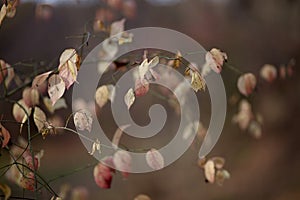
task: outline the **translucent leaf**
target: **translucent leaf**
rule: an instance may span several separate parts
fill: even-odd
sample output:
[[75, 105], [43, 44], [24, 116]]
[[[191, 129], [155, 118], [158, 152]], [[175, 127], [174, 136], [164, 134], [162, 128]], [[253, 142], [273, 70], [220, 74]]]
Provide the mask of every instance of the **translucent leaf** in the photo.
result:
[[31, 107], [35, 106], [39, 104], [39, 94], [38, 90], [34, 88], [27, 87], [23, 90], [22, 97], [23, 99], [25, 104], [29, 107]]
[[62, 97], [65, 91], [65, 84], [61, 77], [59, 75], [55, 74], [51, 76], [48, 81], [48, 93], [52, 102], [52, 105], [54, 105], [57, 101], [59, 99]]
[[114, 134], [112, 141], [112, 145], [114, 149], [118, 149], [119, 142], [123, 133], [123, 130], [130, 126], [131, 125], [126, 125], [119, 127]]
[[144, 194], [140, 194], [133, 199], [135, 200], [150, 200], [152, 199], [148, 196]]
[[125, 104], [126, 104], [128, 109], [130, 109], [130, 108], [134, 102], [135, 100], [135, 96], [134, 92], [132, 88], [130, 88], [127, 92], [125, 96], [124, 97]]
[[10, 198], [11, 194], [11, 189], [8, 185], [0, 183], [0, 191], [1, 189], [4, 195], [4, 200], [8, 200]]
[[131, 169], [131, 165], [132, 159], [130, 155], [127, 151], [121, 150], [120, 150], [116, 152], [113, 157], [113, 162], [117, 170], [121, 171], [123, 176], [123, 177], [127, 178], [128, 177], [128, 173]]
[[239, 77], [237, 84], [237, 86], [240, 92], [241, 93], [246, 96], [249, 96], [254, 90], [256, 86], [256, 77], [251, 73], [246, 73]]
[[92, 116], [90, 112], [86, 110], [81, 110], [77, 112], [74, 115], [74, 123], [77, 129], [80, 130], [86, 130], [90, 132], [92, 127], [92, 120], [93, 122]]
[[2, 144], [2, 148], [6, 147], [6, 146], [8, 143], [11, 137], [9, 132], [0, 122], [0, 138], [1, 136], [0, 144]]
[[39, 75], [34, 78], [32, 84], [32, 88], [37, 88], [41, 86], [46, 80], [48, 77], [52, 72], [53, 71], [50, 71], [43, 73]]
[[46, 116], [44, 112], [38, 107], [35, 107], [34, 109], [34, 113], [33, 115], [35, 124], [37, 127], [39, 132], [42, 132], [40, 131], [44, 128], [46, 120]]
[[153, 149], [149, 150], [146, 154], [146, 159], [147, 163], [152, 169], [157, 170], [162, 169], [164, 166], [164, 159], [160, 152], [155, 149]]
[[215, 166], [213, 161], [211, 160], [209, 160], [205, 163], [204, 168], [204, 172], [206, 180], [210, 183], [214, 183], [215, 179]]

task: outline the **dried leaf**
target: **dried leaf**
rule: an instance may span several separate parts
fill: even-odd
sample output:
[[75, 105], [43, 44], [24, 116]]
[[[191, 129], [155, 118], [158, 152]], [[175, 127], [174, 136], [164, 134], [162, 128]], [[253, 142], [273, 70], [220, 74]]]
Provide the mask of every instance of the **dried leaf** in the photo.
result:
[[65, 91], [65, 84], [61, 77], [59, 75], [55, 74], [51, 76], [48, 81], [48, 93], [52, 102], [52, 105], [54, 105], [57, 101], [59, 99], [62, 97]]
[[11, 189], [8, 185], [0, 183], [0, 191], [1, 189], [4, 195], [4, 200], [8, 200], [10, 198], [11, 194]]
[[134, 102], [135, 100], [135, 96], [134, 92], [132, 88], [130, 88], [127, 92], [125, 96], [124, 97], [125, 104], [126, 104], [128, 109], [130, 109], [130, 108]]
[[2, 148], [6, 147], [6, 146], [8, 143], [11, 137], [9, 132], [0, 122], [0, 140], [1, 138], [0, 142], [1, 142], [0, 144], [2, 144]]
[[159, 151], [155, 149], [153, 149], [149, 150], [146, 154], [146, 159], [147, 163], [152, 169], [157, 170], [162, 169], [164, 166], [164, 159], [160, 152]]
[[198, 90], [202, 90], [205, 91], [206, 84], [205, 81], [200, 74], [196, 71], [191, 70], [190, 74], [191, 73], [192, 80], [191, 78], [191, 86], [196, 93]]
[[246, 96], [249, 96], [254, 90], [256, 86], [256, 77], [251, 73], [246, 73], [239, 77], [237, 84], [237, 86], [240, 92], [241, 93]]
[[208, 160], [204, 166], [204, 172], [206, 180], [210, 183], [214, 183], [215, 179], [215, 165], [213, 161], [212, 160]]
[[46, 116], [44, 112], [45, 111], [42, 111], [39, 107], [35, 107], [34, 110], [34, 115], [33, 113], [34, 121], [34, 122], [37, 127], [39, 132], [42, 132], [40, 131], [44, 128], [46, 120]]
[[131, 165], [132, 159], [130, 155], [127, 151], [121, 150], [119, 150], [114, 154], [113, 159], [114, 166], [115, 166], [117, 170], [121, 171], [124, 178], [126, 178], [128, 177], [128, 173], [131, 169]]
[[90, 112], [86, 110], [81, 110], [77, 112], [74, 115], [74, 123], [77, 129], [80, 130], [86, 130], [90, 132], [91, 132], [92, 124], [92, 120], [93, 122], [92, 116]]

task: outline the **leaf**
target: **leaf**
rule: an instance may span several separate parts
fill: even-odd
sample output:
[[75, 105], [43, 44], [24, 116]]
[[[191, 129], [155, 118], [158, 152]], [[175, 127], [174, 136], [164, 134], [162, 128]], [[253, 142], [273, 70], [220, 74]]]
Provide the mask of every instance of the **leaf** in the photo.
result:
[[[206, 55], [206, 62], [208, 62], [210, 67], [217, 73], [220, 73], [222, 71], [222, 67], [224, 63], [227, 59], [227, 57], [226, 53], [221, 52], [219, 49], [214, 48], [210, 50], [209, 54]], [[211, 54], [211, 58], [210, 56]]]
[[223, 169], [222, 170], [218, 170], [216, 174], [216, 183], [221, 186], [222, 186], [225, 180], [230, 178], [230, 174], [227, 170]]
[[11, 66], [7, 64], [7, 73], [8, 71], [7, 76], [5, 82], [6, 87], [8, 87], [13, 79], [14, 79], [15, 75], [14, 70], [14, 68], [10, 67]]
[[100, 162], [94, 167], [93, 176], [94, 174], [94, 179], [96, 183], [100, 188], [104, 188], [105, 189], [110, 188], [112, 180], [112, 172], [111, 168], [107, 166]]
[[204, 168], [204, 172], [206, 180], [210, 183], [214, 183], [215, 179], [215, 165], [213, 161], [211, 160], [209, 160], [205, 163]]
[[192, 80], [191, 78], [191, 86], [196, 93], [199, 90], [203, 90], [204, 92], [206, 84], [205, 81], [200, 74], [196, 71], [191, 70], [190, 74], [191, 73]]
[[101, 153], [101, 144], [99, 140], [97, 138], [95, 142], [93, 142], [91, 153], [90, 151], [89, 154], [91, 155], [93, 155], [97, 150], [100, 155]]
[[105, 85], [101, 85], [103, 86], [98, 87], [95, 94], [95, 98], [97, 105], [101, 108], [108, 102], [109, 98], [109, 91], [107, 86]]
[[[116, 37], [116, 35], [124, 31], [124, 24], [126, 20], [125, 19], [121, 19], [121, 20], [114, 22], [111, 24], [110, 33], [110, 37]], [[117, 36], [118, 38], [121, 36]]]
[[10, 198], [11, 194], [11, 189], [8, 185], [0, 183], [0, 191], [1, 189], [4, 195], [4, 200], [8, 200]]
[[86, 130], [90, 132], [91, 132], [92, 124], [92, 120], [93, 122], [92, 116], [90, 112], [86, 110], [81, 110], [77, 112], [74, 115], [74, 123], [77, 129], [80, 130]]
[[19, 100], [18, 102], [13, 105], [13, 115], [16, 121], [19, 122], [20, 122], [24, 121], [24, 117], [25, 119], [26, 117], [25, 122], [27, 118], [26, 112], [27, 113], [29, 117], [31, 113], [31, 110], [25, 103], [23, 99]]
[[0, 11], [0, 27], [2, 23], [2, 22], [5, 17], [7, 12], [7, 8], [5, 4], [3, 4]]
[[160, 152], [157, 150], [152, 148], [152, 149], [147, 152], [146, 155], [146, 159], [147, 163], [152, 169], [157, 170], [162, 169], [164, 166], [164, 159]]
[[32, 88], [38, 88], [45, 82], [48, 77], [52, 72], [53, 71], [49, 71], [44, 73], [43, 73], [39, 75], [34, 78], [32, 84]]
[[69, 89], [72, 84], [76, 81], [79, 68], [79, 59], [80, 61], [78, 54], [77, 54], [75, 49], [67, 49], [61, 54], [60, 59], [60, 64], [58, 68], [60, 77], [64, 80], [65, 84], [67, 89]]
[[56, 103], [53, 105], [52, 106], [52, 102], [48, 97], [44, 97], [43, 100], [43, 102], [47, 109], [50, 113], [54, 113], [54, 111], [59, 109], [66, 108], [68, 107], [64, 98], [62, 98], [58, 99]]
[[134, 92], [132, 88], [130, 88], [127, 92], [125, 96], [124, 97], [125, 104], [126, 104], [128, 109], [130, 109], [130, 108], [134, 102], [135, 100], [135, 96]]
[[52, 102], [52, 105], [54, 105], [57, 101], [59, 99], [62, 97], [65, 91], [65, 84], [61, 77], [59, 75], [55, 74], [51, 76], [48, 81], [48, 93]]
[[256, 77], [251, 73], [246, 73], [239, 77], [237, 84], [237, 86], [240, 92], [241, 93], [246, 96], [249, 96], [254, 90], [256, 86]]
[[261, 124], [256, 121], [252, 120], [249, 125], [248, 130], [251, 135], [255, 138], [257, 139], [261, 138], [262, 134], [262, 129]]
[[222, 169], [225, 163], [225, 159], [221, 157], [212, 157], [214, 158], [209, 159], [213, 161], [216, 169]]
[[266, 64], [261, 68], [260, 72], [260, 76], [265, 80], [270, 83], [274, 81], [277, 77], [277, 70], [275, 66], [274, 65]]
[[144, 194], [140, 194], [133, 199], [135, 200], [150, 200], [152, 199], [148, 196]]
[[135, 83], [135, 89], [134, 94], [135, 92], [136, 97], [140, 97], [146, 95], [148, 93], [149, 89], [149, 83], [143, 84], [142, 83], [141, 79], [137, 79]]
[[131, 125], [124, 125], [120, 127], [119, 127], [114, 134], [112, 141], [112, 145], [114, 149], [118, 149], [119, 142], [123, 133], [123, 130], [130, 126]]
[[0, 142], [1, 142], [0, 144], [2, 144], [2, 148], [6, 147], [6, 146], [8, 143], [11, 137], [9, 132], [0, 122], [0, 136], [1, 138]]
[[34, 88], [27, 87], [23, 90], [22, 97], [23, 99], [25, 104], [29, 107], [31, 107], [35, 106], [39, 104], [39, 94], [38, 90]]
[[8, 64], [4, 61], [0, 59], [0, 85], [5, 78], [7, 74], [7, 70]]
[[47, 120], [44, 111], [42, 111], [39, 107], [35, 107], [34, 110], [33, 118], [34, 116], [34, 122], [37, 127], [39, 132], [42, 132], [40, 131], [44, 128], [46, 120]]
[[122, 171], [122, 173], [123, 177], [127, 178], [128, 177], [128, 173], [131, 169], [131, 165], [132, 159], [130, 155], [127, 151], [121, 150], [120, 150], [116, 152], [113, 157], [113, 162], [117, 170]]

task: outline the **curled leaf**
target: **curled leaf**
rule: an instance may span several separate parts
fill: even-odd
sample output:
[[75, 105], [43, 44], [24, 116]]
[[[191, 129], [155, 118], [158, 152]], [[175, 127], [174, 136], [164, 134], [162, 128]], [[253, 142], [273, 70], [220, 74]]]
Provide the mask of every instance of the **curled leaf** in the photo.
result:
[[204, 92], [205, 88], [205, 84], [206, 85], [205, 81], [200, 74], [196, 71], [191, 70], [190, 72], [191, 74], [191, 86], [196, 93], [199, 90], [203, 90]]
[[86, 110], [81, 110], [77, 112], [74, 115], [74, 123], [77, 129], [80, 130], [86, 130], [90, 132], [92, 127], [92, 120], [93, 122], [92, 116], [90, 112]]
[[61, 77], [59, 75], [55, 74], [51, 76], [48, 81], [48, 93], [53, 105], [57, 102], [57, 100], [61, 98], [63, 95], [65, 91], [65, 84]]
[[155, 149], [153, 149], [149, 150], [146, 154], [146, 159], [147, 163], [152, 169], [157, 170], [162, 169], [164, 166], [164, 159], [160, 152], [159, 151]]

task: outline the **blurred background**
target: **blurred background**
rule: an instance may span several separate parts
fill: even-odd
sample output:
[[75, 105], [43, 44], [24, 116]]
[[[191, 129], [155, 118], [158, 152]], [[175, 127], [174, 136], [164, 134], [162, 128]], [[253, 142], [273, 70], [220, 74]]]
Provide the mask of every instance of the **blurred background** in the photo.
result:
[[[293, 199], [300, 199], [299, 145], [300, 97], [300, 83], [298, 65], [296, 64], [293, 77], [282, 80], [277, 80], [271, 84], [260, 84], [251, 101], [254, 111], [261, 113], [264, 119], [263, 132], [261, 139], [255, 139], [231, 123], [232, 117], [237, 111], [237, 105], [229, 104], [226, 122], [221, 138], [209, 156], [223, 156], [226, 160], [225, 168], [231, 173], [231, 177], [222, 187], [206, 183], [203, 172], [197, 165], [197, 154], [200, 146], [193, 146], [176, 162], [160, 171], [144, 174], [130, 174], [128, 179], [124, 180], [119, 172], [114, 176], [111, 189], [107, 190], [98, 188], [94, 181], [92, 167], [59, 179], [50, 184], [58, 192], [63, 184], [68, 184], [72, 187], [86, 187], [89, 193], [89, 199], [122, 199], [130, 200], [140, 193], [149, 195], [153, 200], [210, 199], [214, 200], [241, 199], [270, 199], [274, 200]], [[112, 9], [112, 13], [105, 14], [107, 20], [114, 21], [126, 17], [126, 29], [149, 26], [169, 28], [179, 31], [193, 38], [208, 50], [214, 47], [222, 49], [229, 57], [228, 62], [244, 72], [251, 72], [258, 76], [260, 67], [267, 63], [277, 66], [288, 63], [291, 58], [295, 58], [298, 64], [300, 58], [300, 1], [292, 0], [136, 0], [134, 6], [124, 10]], [[65, 48], [78, 47], [81, 43], [80, 35], [86, 30], [93, 30], [93, 26], [90, 22], [103, 16], [103, 10], [108, 7], [107, 2], [99, 0], [60, 0], [30, 1], [21, 0], [14, 18], [4, 20], [0, 28], [0, 58], [11, 64], [21, 61], [43, 61], [48, 64], [53, 60], [58, 63], [58, 57]], [[94, 158], [89, 155], [77, 135], [65, 133], [43, 139], [39, 138], [34, 141], [34, 150], [45, 149], [45, 154], [41, 162], [40, 173], [48, 180], [54, 177], [95, 162]], [[225, 68], [222, 74], [228, 97], [237, 93], [236, 84], [238, 74]], [[176, 126], [177, 118], [173, 117], [159, 137], [155, 138], [152, 142], [166, 141], [172, 137], [172, 131]], [[116, 128], [108, 107], [102, 112], [106, 117], [98, 121], [105, 125], [108, 135], [112, 136]], [[139, 117], [146, 115], [147, 110], [136, 113], [144, 104], [138, 100], [133, 107], [132, 115], [142, 124], [147, 123], [148, 117]], [[104, 37], [96, 36], [90, 39], [88, 47], [84, 48], [83, 57], [98, 44], [102, 41]], [[209, 103], [205, 100], [201, 105], [203, 121], [208, 125], [210, 113]], [[0, 114], [12, 119], [11, 105], [1, 102]], [[8, 123], [7, 127], [16, 141], [20, 129]], [[22, 190], [10, 183], [15, 196], [22, 195]], [[61, 118], [67, 117], [71, 109], [57, 112]], [[29, 68], [15, 69], [16, 73], [31, 73]], [[21, 93], [12, 97], [16, 100], [21, 99]], [[145, 102], [150, 104], [158, 100], [153, 98]], [[167, 108], [168, 114], [172, 116], [172, 108]], [[46, 192], [42, 199], [50, 199]], [[67, 102], [71, 106], [71, 99], [67, 97]], [[69, 90], [66, 97], [72, 95]], [[3, 176], [0, 181], [5, 181]]]

